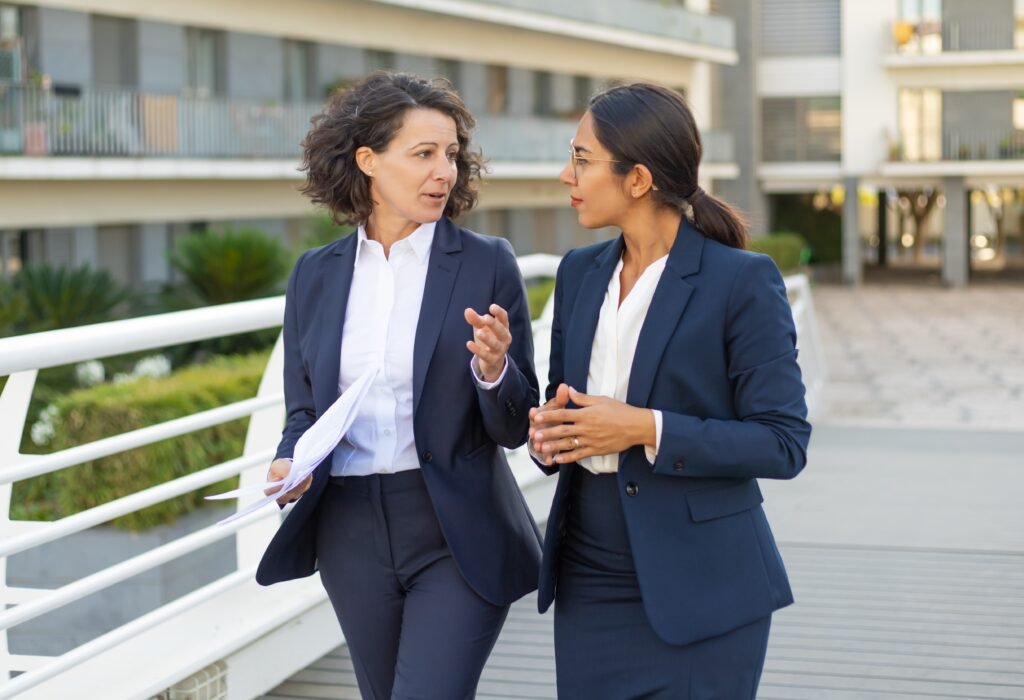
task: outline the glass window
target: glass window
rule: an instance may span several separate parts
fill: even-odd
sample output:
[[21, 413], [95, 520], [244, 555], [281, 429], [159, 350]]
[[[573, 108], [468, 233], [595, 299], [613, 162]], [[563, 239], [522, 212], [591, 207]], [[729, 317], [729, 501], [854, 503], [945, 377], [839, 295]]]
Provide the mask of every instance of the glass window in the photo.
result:
[[10, 5], [0, 4], [0, 43], [17, 39], [21, 35], [20, 20], [19, 12], [18, 8]]
[[222, 59], [222, 34], [218, 31], [190, 27], [186, 29], [187, 73], [187, 85], [190, 93], [194, 96], [204, 98], [215, 96], [222, 93], [221, 65]]
[[587, 110], [590, 98], [592, 94], [592, 88], [590, 79], [585, 76], [576, 76], [573, 83], [574, 91], [574, 105], [577, 110], [582, 113]]
[[940, 90], [903, 89], [899, 93], [900, 158], [909, 161], [934, 161], [942, 158], [942, 96]]
[[365, 54], [366, 56], [366, 64], [368, 72], [380, 70], [393, 70], [396, 63], [394, 52], [371, 49], [367, 49]]
[[534, 114], [542, 116], [553, 114], [552, 87], [552, 77], [549, 72], [539, 71], [534, 74]]
[[505, 66], [488, 65], [487, 68], [487, 111], [491, 114], [503, 114], [507, 111], [508, 99], [508, 68]]
[[438, 77], [446, 79], [453, 87], [458, 92], [460, 85], [460, 61], [449, 59], [436, 59], [435, 72]]
[[308, 42], [292, 40], [284, 40], [283, 44], [284, 56], [284, 96], [286, 101], [299, 102], [313, 99], [313, 46]]
[[841, 144], [841, 106], [839, 97], [815, 97], [811, 98], [767, 98], [762, 101], [762, 140], [763, 160], [768, 162], [836, 161], [840, 160]]

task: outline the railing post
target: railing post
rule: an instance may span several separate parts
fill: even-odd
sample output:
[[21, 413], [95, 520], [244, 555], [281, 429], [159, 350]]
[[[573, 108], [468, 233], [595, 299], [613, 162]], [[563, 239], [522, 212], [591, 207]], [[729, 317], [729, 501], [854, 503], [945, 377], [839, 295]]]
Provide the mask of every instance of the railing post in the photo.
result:
[[[274, 449], [277, 445], [285, 420], [285, 408], [282, 404], [255, 411], [249, 421], [243, 452], [243, 456]], [[256, 564], [262, 556], [263, 551], [280, 524], [280, 519], [265, 518], [239, 531], [236, 536], [236, 547], [237, 565], [240, 570]], [[284, 349], [282, 332], [278, 337], [263, 374], [256, 397], [283, 393], [283, 359]], [[240, 486], [244, 487], [265, 481], [269, 463], [257, 465], [240, 472]], [[237, 500], [237, 506], [240, 510], [263, 496], [260, 494], [253, 494]]]
[[[0, 397], [0, 465], [15, 466], [26, 459], [20, 452], [20, 444], [38, 371], [30, 370], [10, 375]], [[0, 483], [0, 541], [14, 534], [15, 527], [10, 518], [11, 493], [14, 483]], [[6, 681], [12, 672], [25, 670], [13, 667], [8, 642], [8, 632], [4, 628], [0, 633], [0, 677]], [[0, 557], [0, 609], [5, 609], [18, 601], [12, 599], [7, 582], [7, 557]]]

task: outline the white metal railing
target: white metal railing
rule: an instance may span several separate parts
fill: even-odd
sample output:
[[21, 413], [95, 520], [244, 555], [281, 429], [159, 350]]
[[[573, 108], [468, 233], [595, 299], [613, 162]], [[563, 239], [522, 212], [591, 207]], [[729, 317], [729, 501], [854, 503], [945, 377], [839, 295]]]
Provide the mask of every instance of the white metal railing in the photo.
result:
[[[280, 326], [284, 300], [280, 297], [23, 336], [0, 340], [0, 376], [10, 375], [0, 398], [0, 679], [15, 671], [22, 674], [0, 686], [0, 700], [37, 689], [62, 674], [88, 665], [105, 653], [218, 600], [251, 595], [246, 614], [267, 617], [266, 621], [250, 620], [245, 632], [207, 653], [205, 664], [224, 659], [280, 623], [280, 605], [266, 604], [270, 589], [248, 588], [259, 558], [281, 517], [274, 508], [261, 511], [226, 526], [211, 525], [54, 589], [30, 589], [6, 585], [8, 557], [239, 474], [243, 486], [262, 482], [284, 419], [282, 395], [282, 345], [280, 337], [272, 352], [256, 397], [46, 455], [21, 455], [19, 446], [38, 369]], [[9, 520], [12, 483], [67, 468], [81, 463], [247, 416], [251, 416], [243, 455], [52, 522], [30, 522]], [[57, 657], [22, 656], [8, 652], [7, 630], [229, 536], [235, 536], [236, 569], [217, 580]], [[786, 279], [801, 342], [801, 363], [808, 389], [809, 404], [815, 407], [825, 374], [807, 277], [800, 275]], [[547, 372], [552, 303], [550, 299], [534, 328], [538, 376], [543, 386]], [[532, 255], [518, 259], [525, 278], [553, 277], [560, 258], [549, 255]], [[541, 476], [518, 451], [513, 467], [523, 488]], [[152, 694], [199, 669], [185, 666], [166, 678], [149, 679]], [[197, 643], [211, 634], [201, 615], [187, 627]], [[122, 674], [155, 674], [151, 667], [136, 668], [127, 660], [116, 665]], [[321, 589], [310, 589], [307, 606], [325, 600]]]

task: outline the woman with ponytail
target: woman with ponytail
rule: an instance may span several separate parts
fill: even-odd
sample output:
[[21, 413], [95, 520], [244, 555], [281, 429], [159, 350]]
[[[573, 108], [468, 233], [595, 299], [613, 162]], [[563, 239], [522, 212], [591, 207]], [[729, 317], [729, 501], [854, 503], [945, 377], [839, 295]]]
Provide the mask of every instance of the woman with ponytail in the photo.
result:
[[761, 505], [757, 478], [790, 479], [804, 468], [810, 431], [796, 349], [795, 329], [783, 279], [770, 258], [744, 250], [748, 232], [733, 208], [702, 190], [697, 181], [702, 145], [692, 114], [679, 94], [654, 84], [635, 84], [611, 88], [593, 98], [571, 145], [570, 162], [560, 175], [584, 228], [616, 227], [623, 232], [617, 239], [568, 252], [557, 271], [547, 404], [531, 411], [530, 450], [541, 469], [559, 476], [544, 543], [539, 596], [541, 613], [555, 603], [555, 648], [559, 698], [754, 699], [763, 667], [772, 612], [793, 602], [787, 575]]

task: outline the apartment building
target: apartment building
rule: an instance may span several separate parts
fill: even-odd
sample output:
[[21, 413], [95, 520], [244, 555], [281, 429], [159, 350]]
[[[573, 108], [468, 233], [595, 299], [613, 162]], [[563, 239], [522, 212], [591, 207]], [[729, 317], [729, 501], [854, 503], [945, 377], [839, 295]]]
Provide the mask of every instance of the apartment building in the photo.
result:
[[734, 134], [740, 177], [720, 184], [720, 192], [748, 210], [763, 229], [803, 227], [822, 247], [841, 253], [843, 280], [859, 284], [866, 265], [933, 268], [946, 286], [964, 286], [974, 271], [1022, 269], [1024, 262], [1021, 242], [1024, 214], [1024, 0], [723, 0], [711, 3], [714, 11], [734, 18], [739, 64], [716, 68], [714, 107], [716, 124]]
[[731, 136], [712, 124], [712, 65], [735, 63], [733, 21], [710, 13], [707, 0], [668, 3], [657, 0], [461, 0], [436, 4], [397, 0], [179, 0], [172, 3], [142, 0], [0, 0], [0, 268], [6, 276], [33, 262], [101, 266], [132, 286], [163, 282], [171, 275], [166, 255], [178, 237], [216, 224], [248, 224], [291, 242], [301, 237], [313, 209], [297, 192], [299, 143], [328, 92], [381, 67], [450, 79], [479, 119], [476, 141], [490, 161], [490, 174], [467, 224], [481, 231], [507, 236], [519, 252], [560, 252], [608, 233], [581, 230], [557, 180], [577, 120], [593, 91], [613, 80], [652, 79], [678, 88], [687, 94], [705, 135], [704, 186], [712, 188], [738, 175]]

